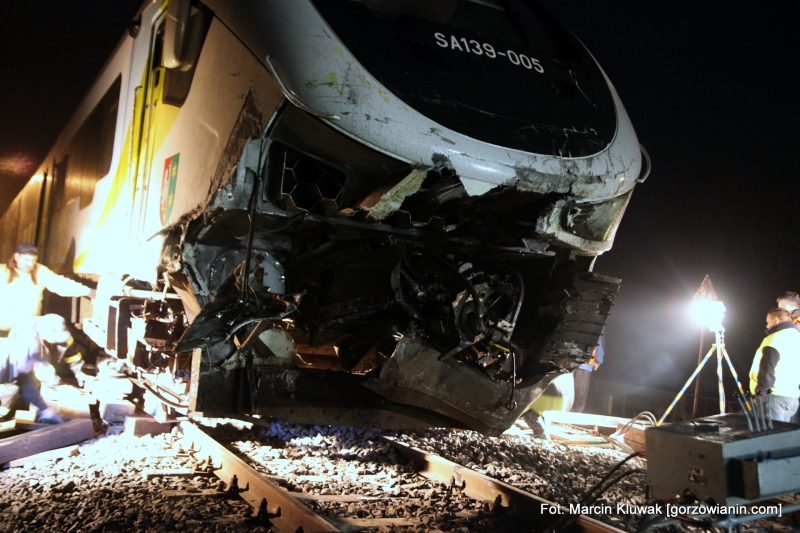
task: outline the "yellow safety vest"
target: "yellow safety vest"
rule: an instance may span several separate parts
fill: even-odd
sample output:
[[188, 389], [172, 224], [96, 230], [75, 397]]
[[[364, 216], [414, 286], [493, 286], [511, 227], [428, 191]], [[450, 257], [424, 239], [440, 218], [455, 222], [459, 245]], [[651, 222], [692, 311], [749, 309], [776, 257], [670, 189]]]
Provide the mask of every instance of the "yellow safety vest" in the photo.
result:
[[796, 398], [800, 397], [800, 331], [794, 328], [787, 328], [774, 332], [763, 340], [755, 355], [750, 371], [750, 391], [755, 394], [756, 384], [764, 347], [771, 346], [779, 352], [779, 360], [774, 370], [775, 380], [772, 390], [773, 394], [786, 397]]
[[587, 362], [586, 364], [589, 364], [594, 365], [596, 362], [596, 348], [595, 348], [592, 353], [591, 357], [590, 358]]

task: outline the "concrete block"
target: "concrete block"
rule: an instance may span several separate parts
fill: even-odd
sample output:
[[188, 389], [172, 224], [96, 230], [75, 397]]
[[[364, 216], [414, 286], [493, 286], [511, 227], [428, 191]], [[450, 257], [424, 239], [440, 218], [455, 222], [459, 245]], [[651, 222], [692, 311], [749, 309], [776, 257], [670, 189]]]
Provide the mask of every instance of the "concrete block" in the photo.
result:
[[124, 423], [126, 418], [127, 417], [136, 415], [136, 406], [127, 401], [121, 400], [113, 400], [100, 399], [100, 415], [103, 420], [110, 423]]
[[149, 416], [143, 415], [137, 415], [135, 416], [126, 416], [124, 423], [124, 433], [130, 435], [138, 437], [145, 435], [156, 435], [165, 433], [169, 433], [172, 429], [174, 423], [162, 423]]

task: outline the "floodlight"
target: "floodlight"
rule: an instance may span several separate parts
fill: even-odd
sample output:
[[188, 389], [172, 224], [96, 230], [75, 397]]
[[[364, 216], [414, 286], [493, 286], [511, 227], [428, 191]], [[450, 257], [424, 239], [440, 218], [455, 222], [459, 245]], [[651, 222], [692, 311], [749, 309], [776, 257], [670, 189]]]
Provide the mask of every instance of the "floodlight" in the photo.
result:
[[[678, 402], [689, 386], [699, 375], [700, 371], [714, 352], [717, 357], [717, 376], [719, 397], [720, 415], [725, 413], [725, 396], [723, 384], [723, 370], [722, 363], [725, 359], [741, 395], [744, 396], [744, 391], [725, 347], [724, 338], [724, 329], [722, 323], [726, 309], [724, 304], [717, 299], [710, 278], [707, 274], [696, 294], [690, 307], [692, 318], [699, 324], [706, 327], [715, 334], [715, 342], [704, 358], [702, 356], [704, 330], [701, 330], [700, 349], [698, 355], [698, 364], [693, 373], [656, 424], [660, 426]], [[696, 416], [699, 393], [699, 379], [695, 385], [695, 393], [692, 417]], [[752, 410], [752, 405], [746, 400], [746, 414]]]
[[692, 317], [699, 325], [707, 327], [712, 332], [724, 331], [722, 323], [726, 309], [724, 303], [718, 300], [698, 299], [692, 302], [690, 310]]

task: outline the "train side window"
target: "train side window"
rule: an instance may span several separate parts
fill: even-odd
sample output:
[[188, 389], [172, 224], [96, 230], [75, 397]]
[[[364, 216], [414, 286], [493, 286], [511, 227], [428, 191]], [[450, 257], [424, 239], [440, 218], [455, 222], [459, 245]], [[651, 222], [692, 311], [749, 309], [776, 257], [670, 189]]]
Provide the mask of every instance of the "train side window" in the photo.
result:
[[74, 198], [80, 197], [80, 207], [84, 208], [92, 202], [96, 182], [109, 172], [112, 158], [121, 85], [121, 79], [119, 75], [92, 111], [87, 117], [69, 142], [67, 153], [69, 160], [66, 170], [61, 199], [55, 206], [57, 210]]
[[164, 86], [162, 94], [162, 102], [166, 104], [181, 107], [188, 96], [199, 56], [212, 18], [211, 13], [203, 6], [196, 7], [192, 6], [188, 24], [185, 54], [181, 65], [175, 68], [166, 68], [164, 74]]

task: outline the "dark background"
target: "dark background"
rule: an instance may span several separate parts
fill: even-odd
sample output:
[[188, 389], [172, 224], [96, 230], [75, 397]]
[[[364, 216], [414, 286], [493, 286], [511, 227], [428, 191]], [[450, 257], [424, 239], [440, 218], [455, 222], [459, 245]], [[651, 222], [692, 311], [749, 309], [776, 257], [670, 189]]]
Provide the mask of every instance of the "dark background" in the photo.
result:
[[[623, 287], [607, 329], [607, 360], [596, 376], [605, 379], [676, 390], [690, 374], [696, 363], [700, 329], [689, 320], [688, 304], [706, 274], [710, 274], [718, 295], [726, 303], [727, 346], [741, 376], [745, 375], [763, 333], [765, 315], [780, 292], [800, 289], [797, 272], [800, 223], [798, 211], [797, 153], [800, 142], [798, 87], [800, 80], [800, 47], [797, 42], [800, 2], [765, 3], [712, 0], [540, 0], [540, 4], [575, 33], [598, 59], [623, 100], [640, 140], [653, 158], [653, 172], [645, 184], [637, 186], [612, 250], [598, 259], [596, 271], [622, 278]], [[0, 213], [34, 171], [118, 41], [141, 2], [129, 0], [28, 0], [0, 3], [0, 195]], [[703, 379], [707, 389], [714, 384], [713, 370]]]
[[0, 1], [0, 129], [0, 213], [4, 212], [19, 190], [39, 166], [60, 131], [65, 125], [120, 40], [128, 25], [142, 4], [141, 0], [26, 0], [21, 1]]
[[[612, 250], [598, 259], [595, 271], [623, 278], [623, 286], [607, 328], [607, 360], [596, 377], [669, 389], [679, 388], [696, 367], [700, 330], [689, 318], [688, 306], [705, 275], [709, 273], [719, 298], [726, 304], [726, 345], [741, 377], [746, 374], [764, 332], [766, 311], [776, 306], [775, 297], [787, 290], [800, 291], [800, 232], [796, 154], [800, 145], [798, 86], [800, 82], [800, 47], [797, 42], [800, 2], [775, 3], [671, 0], [540, 0], [540, 4], [575, 33], [591, 51], [614, 84], [654, 165], [648, 181], [636, 188]], [[715, 391], [714, 369], [703, 373], [706, 393]]]

